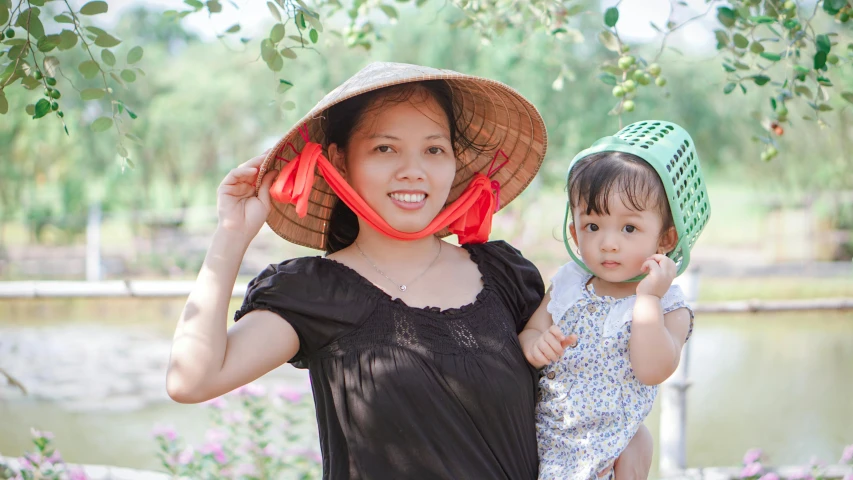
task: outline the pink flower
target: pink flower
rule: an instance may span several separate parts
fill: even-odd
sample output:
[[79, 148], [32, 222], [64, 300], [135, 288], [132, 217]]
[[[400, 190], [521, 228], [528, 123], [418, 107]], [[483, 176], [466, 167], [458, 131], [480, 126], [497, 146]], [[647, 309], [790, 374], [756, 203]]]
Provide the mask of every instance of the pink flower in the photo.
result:
[[58, 450], [54, 450], [54, 451], [46, 460], [49, 464], [61, 463], [62, 461], [61, 455]]
[[216, 410], [220, 410], [224, 409], [227, 405], [226, 400], [222, 397], [217, 397], [203, 403], [205, 405]]
[[743, 462], [746, 466], [756, 462], [760, 461], [763, 454], [762, 449], [754, 448], [747, 451], [743, 458]]
[[205, 438], [208, 443], [223, 443], [228, 437], [228, 433], [221, 429], [208, 429], [205, 434]]
[[764, 474], [759, 480], [780, 480], [780, 477], [775, 473], [771, 472], [771, 473]]
[[224, 464], [227, 462], [227, 458], [223, 450], [222, 445], [216, 442], [209, 442], [202, 447], [200, 451], [204, 455], [212, 455], [216, 461], [220, 464]]
[[31, 435], [35, 438], [40, 438], [48, 440], [50, 440], [54, 439], [54, 435], [50, 432], [45, 432], [39, 431], [33, 428], [31, 428]]
[[843, 451], [840, 461], [842, 463], [851, 463], [852, 460], [853, 462], [853, 444], [846, 446]]
[[88, 480], [88, 477], [83, 469], [79, 468], [69, 470], [69, 480]]
[[743, 478], [749, 478], [760, 475], [763, 470], [762, 465], [758, 462], [754, 462], [756, 463], [751, 463], [745, 467], [741, 472], [740, 477]]
[[240, 423], [244, 420], [245, 416], [242, 411], [226, 411], [223, 415], [223, 421], [227, 424], [233, 425], [234, 424]]
[[845, 475], [842, 480], [853, 480], [853, 472], [852, 472]]
[[156, 439], [161, 437], [171, 442], [176, 440], [178, 435], [174, 428], [170, 426], [166, 426], [158, 425], [153, 429], [152, 434]]
[[257, 398], [266, 395], [266, 389], [263, 385], [251, 383], [238, 388], [233, 392], [240, 396], [244, 397]]
[[826, 463], [820, 459], [816, 456], [812, 456], [810, 460], [810, 465], [814, 467], [820, 467], [825, 466]]
[[188, 446], [178, 455], [177, 460], [178, 464], [185, 466], [193, 462], [194, 460], [195, 454], [194, 450], [192, 446]]
[[303, 393], [296, 390], [292, 388], [285, 386], [281, 386], [276, 391], [276, 395], [282, 399], [288, 402], [292, 403], [296, 403], [300, 401], [303, 397]]
[[277, 453], [278, 453], [276, 449], [273, 445], [268, 445], [263, 449], [262, 453], [264, 457], [272, 458], [276, 457]]

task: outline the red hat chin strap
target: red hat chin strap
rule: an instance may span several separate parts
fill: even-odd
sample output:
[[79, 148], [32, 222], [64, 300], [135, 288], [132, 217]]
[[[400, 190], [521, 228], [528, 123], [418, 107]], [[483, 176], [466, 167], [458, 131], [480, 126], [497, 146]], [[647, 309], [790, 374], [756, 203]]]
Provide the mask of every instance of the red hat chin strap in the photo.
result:
[[[485, 175], [477, 173], [457, 200], [442, 210], [427, 227], [420, 231], [411, 233], [398, 231], [392, 227], [380, 216], [357, 194], [323, 154], [321, 145], [308, 141], [303, 150], [282, 169], [270, 189], [271, 196], [276, 202], [295, 205], [297, 215], [302, 219], [307, 213], [309, 199], [315, 179], [315, 169], [318, 167], [324, 179], [343, 202], [359, 217], [376, 230], [391, 238], [401, 240], [413, 240], [436, 234], [447, 227], [450, 232], [457, 235], [461, 244], [487, 242], [491, 229], [492, 217], [499, 207], [500, 184], [496, 181], [492, 181]], [[507, 163], [505, 162], [496, 169], [489, 169], [489, 176]], [[276, 158], [287, 161], [280, 157]]]

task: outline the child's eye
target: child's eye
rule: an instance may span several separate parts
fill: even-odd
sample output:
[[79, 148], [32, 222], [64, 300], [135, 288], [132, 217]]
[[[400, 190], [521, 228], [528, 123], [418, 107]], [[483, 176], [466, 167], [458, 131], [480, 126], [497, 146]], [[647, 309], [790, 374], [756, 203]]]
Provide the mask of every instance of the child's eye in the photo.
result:
[[632, 225], [627, 225], [622, 229], [627, 233], [633, 233], [636, 229], [637, 228]]
[[587, 227], [588, 230], [592, 232], [594, 232], [598, 231], [599, 228], [597, 224], [588, 224]]
[[431, 154], [436, 155], [446, 152], [443, 148], [435, 146], [428, 148], [428, 152]]

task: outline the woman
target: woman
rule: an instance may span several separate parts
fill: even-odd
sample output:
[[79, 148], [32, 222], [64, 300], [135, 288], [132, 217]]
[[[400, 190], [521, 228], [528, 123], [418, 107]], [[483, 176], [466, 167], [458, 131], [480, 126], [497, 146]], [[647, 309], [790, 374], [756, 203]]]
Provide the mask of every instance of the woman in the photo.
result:
[[[167, 382], [168, 394], [178, 402], [199, 403], [234, 389], [287, 362], [309, 367], [316, 405], [325, 479], [444, 478], [535, 479], [538, 466], [534, 419], [536, 372], [527, 364], [516, 336], [545, 294], [539, 271], [505, 242], [487, 242], [492, 213], [516, 197], [533, 179], [546, 153], [546, 131], [537, 109], [511, 89], [496, 82], [442, 70], [399, 64], [371, 64], [326, 97], [264, 157], [256, 157], [228, 173], [218, 190], [218, 227], [175, 334]], [[326, 250], [327, 257], [297, 258], [269, 267], [251, 282], [236, 325], [226, 330], [227, 305], [242, 256], [265, 219], [276, 232], [292, 242]], [[464, 246], [457, 247], [439, 239], [452, 231]], [[316, 167], [323, 178], [312, 178]]]

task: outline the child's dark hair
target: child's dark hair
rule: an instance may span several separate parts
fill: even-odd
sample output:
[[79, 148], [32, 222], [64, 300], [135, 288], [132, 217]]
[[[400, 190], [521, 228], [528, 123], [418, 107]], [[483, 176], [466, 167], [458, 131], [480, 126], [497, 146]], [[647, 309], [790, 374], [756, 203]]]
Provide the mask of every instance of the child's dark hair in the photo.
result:
[[[457, 158], [464, 152], [473, 150], [477, 154], [481, 154], [489, 146], [475, 144], [474, 139], [465, 136], [471, 120], [464, 117], [460, 103], [455, 102], [451, 86], [445, 80], [433, 80], [403, 84], [379, 89], [356, 96], [332, 106], [323, 113], [322, 128], [325, 135], [324, 150], [334, 143], [341, 149], [346, 150], [352, 134], [362, 123], [368, 114], [389, 105], [393, 105], [408, 101], [417, 96], [426, 95], [435, 100], [446, 115], [450, 131], [450, 140]], [[329, 254], [350, 246], [355, 240], [359, 232], [358, 218], [351, 209], [338, 199], [335, 203], [326, 226], [326, 253]]]
[[594, 213], [600, 215], [609, 215], [608, 197], [614, 192], [619, 193], [626, 206], [639, 211], [652, 209], [656, 209], [663, 220], [662, 235], [675, 226], [665, 188], [657, 172], [650, 164], [639, 157], [632, 154], [619, 152], [601, 152], [586, 157], [573, 167], [568, 183], [569, 199], [572, 208], [584, 205], [587, 214]]

